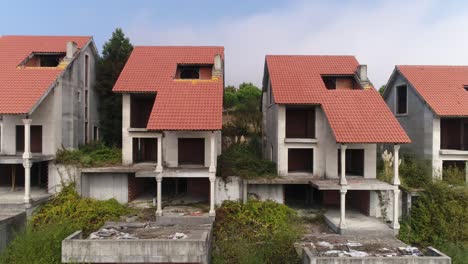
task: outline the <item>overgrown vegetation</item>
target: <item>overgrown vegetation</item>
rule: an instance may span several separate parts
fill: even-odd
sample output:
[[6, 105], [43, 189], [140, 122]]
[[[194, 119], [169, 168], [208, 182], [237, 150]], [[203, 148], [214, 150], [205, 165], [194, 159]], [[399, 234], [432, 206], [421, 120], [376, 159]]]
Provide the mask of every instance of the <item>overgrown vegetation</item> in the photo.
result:
[[453, 258], [453, 263], [468, 263], [468, 187], [451, 186], [443, 182], [436, 182], [426, 186], [425, 190], [412, 206], [410, 216], [402, 222], [400, 232], [400, 238], [405, 242], [425, 247], [431, 245], [441, 250]]
[[262, 159], [261, 142], [257, 137], [253, 137], [247, 143], [235, 143], [228, 147], [218, 158], [218, 163], [217, 174], [222, 177], [235, 176], [239, 176], [248, 179], [261, 177], [272, 178], [277, 176], [276, 169], [276, 164], [268, 160]]
[[240, 202], [225, 201], [221, 207], [217, 209], [217, 215], [214, 227], [214, 233], [212, 255], [212, 260], [214, 264], [223, 263], [299, 263], [300, 261], [294, 249], [293, 244], [299, 239], [301, 231], [301, 225], [300, 220], [295, 211], [284, 205], [269, 201], [263, 202], [254, 200], [250, 200], [245, 205]]
[[230, 137], [253, 134], [258, 135], [261, 131], [261, 121], [262, 117], [260, 107], [262, 91], [251, 83], [241, 83], [238, 88], [231, 86], [226, 87], [224, 93], [224, 106], [227, 122], [223, 128], [223, 135]]
[[105, 144], [109, 146], [121, 146], [122, 134], [122, 98], [121, 94], [112, 93], [112, 89], [133, 49], [132, 45], [121, 29], [117, 28], [112, 34], [112, 36], [103, 46], [102, 56], [97, 63], [96, 88], [99, 94], [100, 102], [99, 110], [100, 116], [100, 133]]
[[[415, 158], [414, 155], [409, 154], [405, 154], [401, 156], [399, 168], [399, 174], [402, 187], [407, 189], [410, 188], [416, 189], [424, 187], [431, 182], [432, 172], [430, 161], [422, 161]], [[385, 152], [382, 154], [382, 158], [379, 162], [378, 167], [378, 173], [377, 175], [378, 179], [385, 181], [390, 183], [393, 177], [393, 162], [394, 164], [393, 156], [391, 152]]]
[[86, 235], [103, 225], [105, 221], [116, 220], [121, 216], [129, 213], [129, 209], [113, 199], [105, 201], [99, 201], [88, 198], [81, 198], [74, 188], [73, 184], [64, 187], [60, 193], [51, 201], [46, 204], [37, 211], [28, 224], [27, 230], [23, 233], [19, 234], [3, 253], [0, 257], [0, 263], [61, 263], [61, 241], [77, 230], [82, 230]]
[[115, 147], [109, 147], [101, 143], [89, 143], [89, 144], [80, 146], [79, 148], [74, 150], [62, 149], [57, 151], [56, 158], [56, 163], [67, 165], [73, 165], [81, 167], [97, 167], [117, 165], [121, 164], [122, 158], [122, 154], [120, 149]]
[[453, 185], [457, 185], [461, 186], [466, 185], [466, 172], [463, 170], [459, 168], [454, 166], [451, 166], [443, 170], [442, 175], [443, 180], [449, 184]]

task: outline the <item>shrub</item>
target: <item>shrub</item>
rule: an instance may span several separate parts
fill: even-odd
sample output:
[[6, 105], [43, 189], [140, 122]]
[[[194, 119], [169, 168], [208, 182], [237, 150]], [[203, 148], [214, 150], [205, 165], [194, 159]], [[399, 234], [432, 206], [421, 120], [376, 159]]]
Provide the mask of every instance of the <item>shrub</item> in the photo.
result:
[[412, 206], [410, 216], [402, 222], [399, 238], [408, 243], [419, 245], [425, 247], [431, 245], [442, 250], [446, 248], [448, 254], [455, 254], [459, 258], [464, 256], [460, 252], [468, 250], [468, 209], [468, 187], [454, 187], [442, 182], [439, 182], [427, 185], [426, 189]]
[[233, 176], [239, 176], [245, 178], [270, 177], [276, 177], [276, 165], [272, 162], [261, 158], [261, 150], [258, 149], [258, 142], [253, 139], [248, 143], [238, 143], [232, 145], [218, 157], [218, 168], [217, 170], [218, 176], [224, 177]]
[[465, 171], [459, 168], [454, 166], [451, 166], [443, 170], [442, 174], [443, 178], [443, 180], [449, 184], [456, 185], [465, 185], [465, 179], [466, 175]]
[[56, 163], [59, 163], [67, 165], [73, 165], [83, 167], [98, 167], [116, 165], [121, 164], [121, 150], [115, 147], [108, 147], [101, 143], [92, 143], [80, 146], [77, 150], [62, 149], [57, 152], [56, 159]]
[[299, 259], [294, 249], [293, 244], [300, 236], [301, 226], [297, 214], [291, 209], [284, 205], [269, 201], [264, 202], [252, 200], [245, 204], [239, 202], [225, 201], [221, 207], [217, 209], [217, 215], [214, 227], [214, 231], [212, 259], [213, 263], [297, 263]]
[[86, 234], [98, 228], [103, 225], [105, 221], [113, 220], [117, 220], [121, 215], [128, 214], [130, 209], [120, 204], [114, 199], [102, 201], [89, 198], [81, 198], [77, 192], [76, 192], [73, 184], [65, 186], [62, 190], [54, 199], [43, 206], [35, 213], [31, 219], [32, 228], [38, 230], [43, 226], [60, 223], [65, 221], [74, 225], [77, 229], [81, 229]]
[[37, 264], [61, 263], [61, 241], [71, 234], [77, 229], [72, 223], [63, 222], [52, 225], [47, 225], [38, 230], [34, 230], [29, 228], [23, 233], [19, 234], [5, 250], [0, 257], [0, 263], [10, 264], [11, 263], [39, 263]]
[[416, 188], [422, 188], [431, 182], [432, 176], [432, 166], [430, 161], [424, 160], [418, 160], [412, 155], [402, 155], [402, 162], [400, 168], [400, 175], [402, 183], [405, 187]]

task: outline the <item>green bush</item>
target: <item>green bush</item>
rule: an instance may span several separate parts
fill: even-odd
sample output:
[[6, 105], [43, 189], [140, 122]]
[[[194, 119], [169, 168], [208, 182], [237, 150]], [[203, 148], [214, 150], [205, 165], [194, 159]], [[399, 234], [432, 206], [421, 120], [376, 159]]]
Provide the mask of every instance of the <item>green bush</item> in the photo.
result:
[[284, 205], [269, 201], [264, 202], [251, 200], [246, 205], [239, 202], [225, 201], [221, 207], [217, 209], [217, 215], [214, 227], [214, 232], [212, 258], [213, 263], [298, 263], [299, 259], [292, 244], [299, 239], [301, 231], [301, 226], [299, 218], [295, 211]]
[[461, 169], [454, 166], [451, 166], [443, 170], [442, 174], [443, 178], [443, 180], [449, 184], [456, 185], [464, 185], [466, 184], [465, 179], [466, 175], [465, 171]]
[[52, 225], [47, 225], [38, 230], [34, 230], [29, 228], [25, 232], [18, 235], [0, 256], [0, 263], [4, 264], [15, 263], [36, 263], [38, 264], [61, 263], [61, 241], [78, 229], [74, 225], [66, 222], [58, 223]]
[[423, 188], [431, 182], [432, 174], [432, 166], [430, 161], [424, 160], [418, 160], [412, 155], [402, 155], [402, 160], [401, 164], [399, 168], [400, 176], [402, 184], [406, 187], [413, 188]]
[[71, 223], [86, 234], [97, 229], [104, 224], [105, 221], [113, 220], [117, 220], [121, 215], [128, 214], [130, 209], [122, 205], [113, 199], [102, 201], [89, 198], [83, 198], [76, 192], [73, 184], [64, 187], [62, 191], [51, 201], [47, 203], [36, 212], [31, 219], [31, 224], [34, 229], [40, 229], [41, 227], [46, 225], [60, 223], [64, 221]]
[[[443, 182], [437, 182], [426, 186], [425, 190], [412, 206], [410, 216], [402, 222], [399, 237], [405, 242], [425, 247], [430, 245], [440, 249], [448, 249], [447, 254], [455, 254], [458, 258], [462, 258], [466, 261], [466, 254], [459, 253], [468, 250], [468, 209], [468, 187], [456, 187], [450, 186]], [[467, 263], [462, 261], [457, 263]]]
[[62, 240], [77, 230], [83, 230], [85, 236], [102, 226], [105, 221], [118, 220], [119, 216], [130, 213], [129, 209], [113, 199], [105, 201], [99, 201], [87, 198], [81, 198], [75, 190], [74, 185], [69, 185], [64, 187], [60, 193], [51, 201], [42, 206], [32, 217], [28, 224], [27, 230], [17, 236], [0, 257], [0, 263], [61, 263], [61, 244]]
[[56, 159], [56, 163], [68, 165], [73, 165], [83, 167], [98, 167], [116, 165], [122, 164], [121, 163], [122, 158], [121, 154], [121, 150], [115, 147], [108, 147], [101, 143], [91, 143], [89, 144], [80, 146], [77, 150], [72, 150], [62, 149], [57, 152]]
[[277, 176], [275, 163], [261, 158], [261, 150], [258, 149], [258, 143], [255, 139], [251, 139], [249, 143], [243, 143], [233, 144], [218, 157], [218, 168], [217, 170], [218, 176], [224, 177], [233, 176], [239, 176], [247, 179], [261, 177], [268, 177], [272, 178]]

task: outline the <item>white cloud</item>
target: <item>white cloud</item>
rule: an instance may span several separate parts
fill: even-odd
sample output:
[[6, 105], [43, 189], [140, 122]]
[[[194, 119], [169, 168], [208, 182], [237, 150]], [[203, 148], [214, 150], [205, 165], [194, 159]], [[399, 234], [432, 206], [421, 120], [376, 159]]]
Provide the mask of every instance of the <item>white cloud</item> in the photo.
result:
[[305, 1], [293, 3], [290, 7], [271, 10], [249, 16], [209, 21], [202, 27], [189, 24], [162, 25], [154, 25], [152, 21], [144, 12], [126, 29], [132, 41], [138, 45], [225, 45], [226, 67], [226, 84], [237, 84], [247, 81], [260, 85], [264, 67], [264, 55], [269, 54], [345, 54], [356, 55], [360, 63], [368, 64], [369, 76], [377, 87], [385, 84], [396, 64], [468, 64], [468, 35], [465, 31], [468, 27], [468, 16], [458, 15], [439, 17], [431, 15], [441, 3], [436, 1], [401, 2], [387, 1], [371, 7], [355, 2], [351, 4], [327, 4]]

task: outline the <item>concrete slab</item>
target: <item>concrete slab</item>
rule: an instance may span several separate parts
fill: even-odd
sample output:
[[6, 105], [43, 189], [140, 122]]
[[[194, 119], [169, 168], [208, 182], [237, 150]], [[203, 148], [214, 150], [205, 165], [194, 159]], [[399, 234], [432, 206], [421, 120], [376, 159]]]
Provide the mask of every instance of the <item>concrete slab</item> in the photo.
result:
[[317, 179], [317, 178], [310, 176], [301, 175], [297, 175], [295, 176], [278, 177], [272, 178], [264, 178], [245, 180], [244, 182], [248, 184], [273, 184], [271, 185], [280, 184], [310, 184], [310, 183], [313, 179]]
[[[67, 263], [210, 263], [212, 231], [212, 224], [192, 224], [194, 223], [164, 225], [156, 223], [115, 223], [109, 222], [97, 233], [87, 238], [83, 238], [83, 233], [79, 230], [62, 241], [62, 262]], [[105, 235], [100, 237], [99, 232]]]
[[0, 209], [0, 252], [2, 252], [14, 238], [15, 236], [25, 228], [26, 224], [26, 212], [13, 209]]
[[389, 236], [391, 237], [395, 235], [395, 231], [386, 224], [375, 218], [366, 216], [358, 212], [350, 210], [347, 210], [345, 216], [346, 229], [339, 229], [340, 217], [340, 210], [329, 209], [324, 215], [325, 221], [330, 228], [337, 233], [344, 235], [364, 236], [369, 237], [382, 237]]
[[[22, 153], [21, 154], [13, 155], [0, 155], [0, 164], [22, 164], [23, 160]], [[37, 162], [50, 161], [54, 159], [54, 156], [50, 155], [45, 155], [34, 153], [33, 153], [31, 159], [33, 163]]]
[[[16, 186], [15, 191], [11, 191], [11, 187], [0, 187], [0, 207], [2, 207], [2, 205], [13, 204], [13, 205], [18, 204], [24, 204], [24, 187], [17, 187]], [[32, 203], [41, 201], [46, 200], [52, 196], [52, 194], [47, 193], [46, 189], [36, 187], [32, 187], [31, 190], [30, 194], [33, 201]]]
[[[375, 179], [368, 179], [360, 177], [347, 177], [347, 189], [350, 190], [394, 190], [395, 186], [385, 182]], [[319, 190], [340, 190], [341, 186], [339, 183], [339, 179], [312, 179], [310, 182], [311, 185]]]

